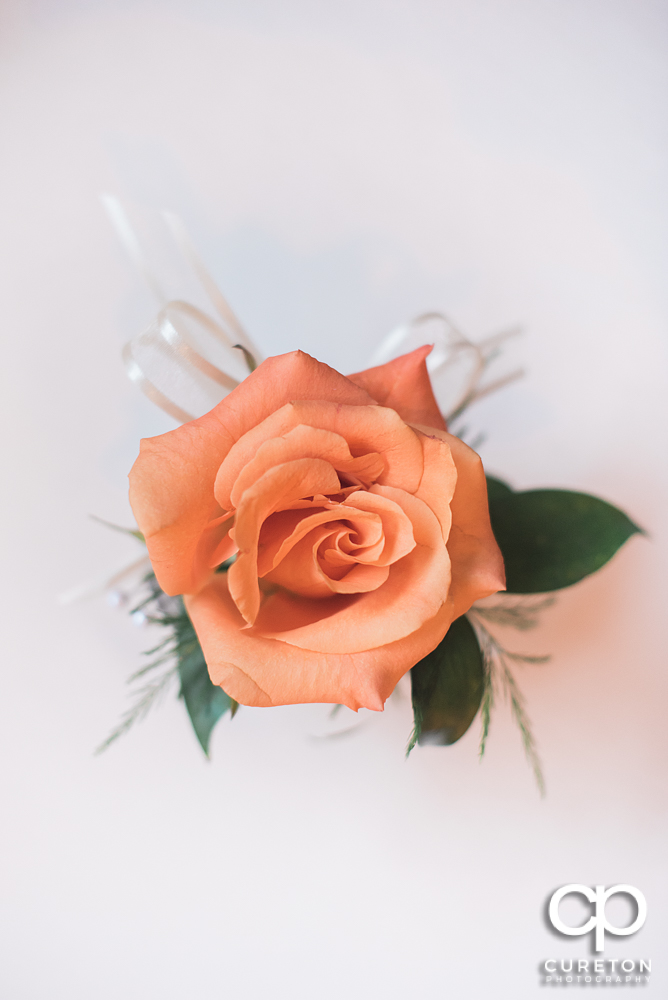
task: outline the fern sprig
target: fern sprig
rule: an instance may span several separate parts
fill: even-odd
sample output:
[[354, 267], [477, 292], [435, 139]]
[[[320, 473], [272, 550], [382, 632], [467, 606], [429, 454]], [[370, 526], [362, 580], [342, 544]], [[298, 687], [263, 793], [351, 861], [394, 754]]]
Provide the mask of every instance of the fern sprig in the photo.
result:
[[521, 734], [524, 751], [535, 777], [541, 796], [545, 795], [545, 784], [542, 768], [530, 722], [524, 706], [524, 698], [507, 661], [532, 663], [543, 663], [549, 660], [549, 656], [528, 656], [506, 650], [479, 619], [479, 609], [475, 608], [467, 613], [476, 631], [482, 652], [485, 672], [483, 695], [481, 705], [481, 735], [479, 747], [479, 760], [484, 756], [490, 727], [491, 715], [495, 700], [495, 690], [500, 684], [510, 703], [511, 712]]
[[[158, 704], [164, 694], [177, 673], [177, 665], [173, 664], [169, 669], [137, 691], [137, 700], [122, 716], [119, 724], [95, 751], [96, 755], [100, 754], [121, 736], [128, 732], [135, 724], [145, 718], [151, 708]], [[158, 663], [152, 663], [129, 679], [129, 683], [141, 674], [158, 666]]]
[[487, 606], [476, 604], [472, 610], [474, 614], [490, 623], [505, 627], [511, 627], [521, 631], [528, 631], [538, 626], [541, 613], [554, 604], [555, 600], [553, 596], [542, 597], [537, 600], [523, 596], [516, 597], [512, 596], [501, 598], [497, 604]]

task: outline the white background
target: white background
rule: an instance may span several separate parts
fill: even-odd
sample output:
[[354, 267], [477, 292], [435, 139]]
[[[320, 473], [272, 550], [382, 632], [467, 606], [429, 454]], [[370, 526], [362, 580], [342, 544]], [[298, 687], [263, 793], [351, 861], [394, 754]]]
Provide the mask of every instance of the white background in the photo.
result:
[[[538, 997], [541, 960], [589, 954], [584, 940], [557, 938], [543, 924], [544, 901], [563, 883], [632, 883], [648, 897], [648, 924], [634, 939], [609, 939], [605, 955], [653, 958], [652, 996], [666, 996], [666, 567], [666, 124], [668, 4], [652, 0], [59, 0], [4, 0], [0, 13], [3, 478], [2, 801], [0, 997], [4, 1000], [261, 1000]], [[315, 739], [320, 707], [243, 710], [216, 729], [210, 763], [202, 757], [180, 703], [172, 699], [102, 757], [91, 754], [128, 704], [124, 682], [152, 638], [100, 600], [60, 609], [57, 593], [133, 558], [136, 544], [92, 522], [89, 513], [130, 524], [125, 477], [142, 437], [174, 426], [126, 381], [119, 355], [122, 343], [151, 319], [155, 305], [116, 243], [97, 199], [107, 189], [149, 212], [165, 207], [179, 210], [237, 312], [268, 354], [301, 347], [345, 371], [358, 370], [387, 330], [426, 309], [445, 309], [475, 338], [519, 320], [527, 332], [516, 350], [529, 376], [471, 415], [486, 433], [485, 463], [520, 488], [549, 485], [588, 490], [618, 503], [651, 534], [633, 539], [604, 571], [561, 596], [537, 633], [505, 637], [515, 648], [554, 653], [551, 664], [518, 671], [543, 758], [548, 792], [541, 801], [504, 705], [496, 712], [486, 759], [477, 763], [477, 724], [452, 748], [419, 748], [404, 762], [411, 708], [400, 701], [347, 737]]]

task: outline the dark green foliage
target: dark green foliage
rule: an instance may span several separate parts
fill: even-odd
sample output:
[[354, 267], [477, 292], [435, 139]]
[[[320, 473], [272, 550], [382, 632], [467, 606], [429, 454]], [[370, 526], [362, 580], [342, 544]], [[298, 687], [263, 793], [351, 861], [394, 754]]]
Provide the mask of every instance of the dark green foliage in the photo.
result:
[[596, 497], [578, 492], [562, 490], [536, 490], [516, 492], [499, 480], [487, 476], [491, 523], [505, 562], [508, 592], [521, 594], [549, 592], [570, 586], [602, 567], [630, 536], [641, 531], [621, 510]]
[[455, 621], [440, 644], [411, 670], [412, 697], [415, 727], [407, 751], [411, 751], [416, 743], [447, 745], [456, 742], [469, 728], [480, 706], [484, 684], [484, 664], [479, 644], [470, 622], [464, 615]]
[[488, 499], [491, 511], [493, 504], [513, 494], [512, 489], [503, 481], [490, 476], [486, 476]]
[[195, 732], [204, 752], [208, 755], [209, 742], [212, 731], [218, 721], [228, 710], [234, 715], [238, 705], [222, 689], [211, 682], [202, 650], [191, 622], [184, 608], [182, 616], [175, 618], [174, 630], [176, 639], [175, 650], [181, 687], [179, 696], [183, 699]]

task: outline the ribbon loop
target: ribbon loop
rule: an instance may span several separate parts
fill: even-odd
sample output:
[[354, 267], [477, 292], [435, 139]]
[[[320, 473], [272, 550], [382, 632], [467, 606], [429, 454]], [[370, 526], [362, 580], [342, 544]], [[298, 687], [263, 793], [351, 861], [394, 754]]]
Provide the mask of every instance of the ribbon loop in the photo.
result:
[[501, 343], [522, 331], [519, 327], [508, 329], [476, 343], [468, 339], [444, 313], [429, 312], [420, 315], [409, 323], [394, 329], [381, 341], [371, 360], [371, 365], [380, 365], [427, 343], [434, 344], [434, 349], [426, 360], [436, 398], [448, 424], [462, 413], [464, 409], [481, 398], [523, 376], [523, 369], [516, 369], [504, 377], [482, 385], [483, 379], [489, 366], [498, 355]]
[[123, 349], [123, 358], [128, 375], [152, 402], [179, 422], [186, 422], [206, 412], [223, 399], [262, 359], [257, 347], [245, 331], [198, 255], [180, 218], [173, 213], [162, 212], [163, 217], [183, 257], [191, 266], [219, 316], [218, 322], [197, 306], [178, 299], [168, 299], [147, 260], [136, 233], [121, 202], [110, 195], [102, 195], [102, 201], [121, 244], [162, 307], [155, 320], [141, 333], [130, 340]]

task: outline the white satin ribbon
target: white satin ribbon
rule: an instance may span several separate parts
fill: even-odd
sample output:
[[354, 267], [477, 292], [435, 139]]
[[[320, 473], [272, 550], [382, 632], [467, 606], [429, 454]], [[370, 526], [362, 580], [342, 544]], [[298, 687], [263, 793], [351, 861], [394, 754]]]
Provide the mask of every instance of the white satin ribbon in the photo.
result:
[[163, 211], [162, 215], [169, 228], [176, 243], [184, 257], [190, 264], [228, 331], [227, 340], [230, 347], [240, 347], [249, 353], [255, 361], [255, 366], [261, 363], [263, 357], [235, 315], [199, 256], [188, 234], [182, 221], [175, 213]]
[[[196, 251], [181, 219], [172, 212], [163, 212], [162, 216], [182, 256], [190, 265], [218, 315], [218, 321], [191, 304], [177, 299], [169, 300], [147, 261], [139, 240], [120, 201], [110, 195], [102, 195], [102, 201], [122, 245], [160, 304], [161, 309], [153, 323], [124, 346], [123, 357], [128, 375], [153, 402], [179, 422], [186, 422], [212, 408], [242, 381], [230, 372], [239, 364], [233, 353], [240, 350], [250, 372], [263, 360], [258, 349], [235, 315]], [[502, 377], [485, 382], [485, 375], [506, 340], [522, 331], [517, 328], [508, 329], [476, 343], [472, 342], [443, 313], [431, 312], [419, 316], [409, 323], [393, 330], [382, 340], [369, 363], [377, 366], [428, 342], [435, 346], [427, 361], [436, 398], [449, 424], [456, 419], [468, 406], [521, 377], [524, 370], [517, 369]], [[207, 356], [201, 342], [203, 337], [214, 344], [223, 361], [217, 365]]]
[[[155, 320], [144, 330], [125, 345], [122, 354], [128, 376], [152, 402], [179, 422], [184, 423], [209, 410], [239, 384], [240, 380], [228, 371], [239, 367], [235, 352], [239, 351], [248, 370], [252, 371], [263, 360], [260, 352], [242, 326], [198, 255], [180, 218], [173, 213], [163, 212], [163, 218], [183, 257], [189, 263], [220, 318], [215, 320], [202, 310], [187, 302], [168, 298], [149, 264], [136, 233], [122, 204], [113, 196], [104, 194], [101, 199], [120, 242], [131, 260], [162, 307]], [[201, 341], [213, 344], [215, 356], [222, 357], [222, 364], [216, 364], [206, 356]]]
[[196, 401], [205, 412], [239, 384], [238, 380], [210, 362], [190, 344], [182, 325], [184, 319], [189, 319], [228, 348], [233, 347], [225, 333], [207, 314], [188, 303], [173, 299], [160, 310], [155, 320], [148, 328], [125, 345], [122, 354], [128, 376], [153, 402], [180, 422], [192, 420], [194, 416], [161, 391], [147, 375], [148, 362], [142, 362], [142, 357], [154, 355], [152, 367], [158, 370], [158, 377], [169, 378], [170, 372], [175, 372], [184, 394], [186, 380], [195, 391]]

